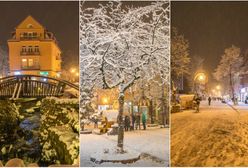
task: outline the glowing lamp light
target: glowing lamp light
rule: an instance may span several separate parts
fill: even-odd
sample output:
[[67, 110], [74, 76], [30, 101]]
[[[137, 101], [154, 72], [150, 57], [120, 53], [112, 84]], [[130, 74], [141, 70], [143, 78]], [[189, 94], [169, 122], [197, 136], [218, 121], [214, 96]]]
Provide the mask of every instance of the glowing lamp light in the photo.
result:
[[220, 88], [220, 85], [217, 85], [216, 88], [218, 90], [220, 90], [221, 86]]
[[21, 75], [21, 72], [20, 71], [16, 71], [15, 70], [14, 75]]
[[43, 72], [40, 72], [40, 75], [44, 76], [48, 76], [49, 74], [49, 73], [45, 71], [41, 71]]
[[56, 75], [59, 79], [61, 77], [61, 73], [57, 73]]
[[106, 104], [108, 103], [108, 100], [105, 96], [103, 99], [103, 103]]
[[204, 75], [200, 75], [198, 78], [199, 81], [203, 81], [205, 78], [205, 76]]
[[75, 67], [74, 69], [73, 67], [70, 71], [71, 73], [75, 73], [76, 71]]
[[79, 76], [79, 73], [76, 73], [76, 76]]

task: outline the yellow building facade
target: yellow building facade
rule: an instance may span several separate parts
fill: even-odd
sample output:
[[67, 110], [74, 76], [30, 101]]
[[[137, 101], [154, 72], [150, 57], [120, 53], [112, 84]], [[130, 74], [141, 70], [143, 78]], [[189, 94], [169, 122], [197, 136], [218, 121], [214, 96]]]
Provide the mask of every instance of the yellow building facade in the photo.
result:
[[21, 74], [41, 75], [53, 77], [60, 77], [61, 69], [61, 51], [59, 47], [53, 34], [49, 32], [38, 22], [31, 16], [29, 16], [25, 19], [16, 27], [15, 32], [12, 33], [12, 38], [8, 40], [9, 54], [9, 63], [10, 75], [23, 75]]

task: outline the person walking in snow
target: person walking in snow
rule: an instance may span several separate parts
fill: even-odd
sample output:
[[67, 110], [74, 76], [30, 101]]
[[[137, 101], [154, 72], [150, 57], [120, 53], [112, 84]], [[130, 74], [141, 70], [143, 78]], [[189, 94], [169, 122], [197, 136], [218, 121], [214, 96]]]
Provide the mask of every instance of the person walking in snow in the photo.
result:
[[135, 118], [136, 123], [135, 124], [135, 125], [137, 131], [138, 126], [140, 131], [140, 114], [137, 114]]
[[93, 118], [94, 124], [94, 128], [98, 128], [98, 120], [97, 116], [94, 116]]
[[209, 107], [211, 104], [211, 96], [210, 98], [209, 96], [208, 101]]
[[199, 108], [201, 99], [197, 94], [194, 98], [195, 103], [196, 107], [196, 112], [199, 112]]
[[135, 114], [134, 116], [133, 112], [131, 117], [132, 123], [131, 130], [134, 130], [135, 124]]
[[124, 123], [125, 121], [125, 131], [128, 131], [130, 127], [130, 120], [129, 116], [125, 116]]
[[144, 112], [142, 114], [142, 119], [143, 129], [146, 130], [146, 116]]

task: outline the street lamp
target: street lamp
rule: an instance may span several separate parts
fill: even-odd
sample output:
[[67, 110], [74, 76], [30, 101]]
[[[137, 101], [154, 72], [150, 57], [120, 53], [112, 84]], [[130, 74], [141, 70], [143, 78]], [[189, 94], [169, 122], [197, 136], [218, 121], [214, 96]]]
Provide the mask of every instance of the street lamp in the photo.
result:
[[220, 90], [221, 89], [220, 85], [217, 85], [216, 88], [218, 90]]
[[106, 104], [108, 103], [108, 100], [105, 96], [103, 99], [103, 103]]
[[196, 85], [195, 87], [196, 83], [203, 84], [205, 85], [207, 82], [207, 75], [203, 72], [199, 72], [195, 74], [194, 79], [193, 85], [195, 85], [193, 87], [196, 92]]
[[76, 71], [75, 67], [74, 69], [73, 67], [70, 71], [71, 73], [75, 73]]

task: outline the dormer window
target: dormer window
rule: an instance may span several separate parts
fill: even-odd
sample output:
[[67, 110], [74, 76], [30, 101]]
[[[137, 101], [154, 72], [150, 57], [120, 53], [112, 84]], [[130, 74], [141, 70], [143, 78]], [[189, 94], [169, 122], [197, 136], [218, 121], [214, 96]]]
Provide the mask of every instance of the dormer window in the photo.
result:
[[28, 28], [33, 28], [33, 25], [32, 24], [28, 24], [27, 27]]

